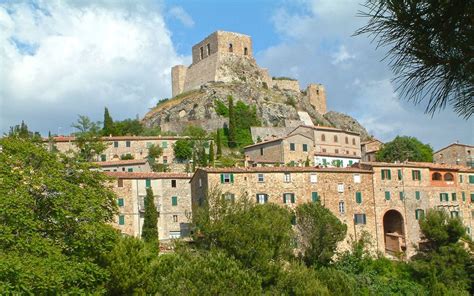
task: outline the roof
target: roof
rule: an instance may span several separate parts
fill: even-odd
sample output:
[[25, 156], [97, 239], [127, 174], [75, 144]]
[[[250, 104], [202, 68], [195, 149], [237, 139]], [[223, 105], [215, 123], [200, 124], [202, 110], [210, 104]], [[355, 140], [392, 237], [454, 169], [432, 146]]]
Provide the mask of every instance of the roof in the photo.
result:
[[123, 179], [191, 179], [191, 178], [190, 174], [184, 173], [179, 173], [157, 172], [103, 172], [107, 175], [114, 178]]
[[470, 172], [474, 172], [474, 169], [465, 166], [455, 165], [441, 164], [426, 162], [406, 162], [398, 163], [376, 162], [362, 162], [360, 164], [363, 168], [364, 166], [373, 167], [402, 167], [419, 168], [423, 168], [443, 170], [457, 170]]
[[463, 146], [469, 148], [474, 148], [474, 146], [466, 144], [457, 143], [453, 143], [449, 145], [443, 148], [442, 148], [435, 152], [433, 153], [435, 154], [443, 150], [447, 149], [452, 146]]
[[339, 168], [308, 167], [295, 167], [282, 166], [278, 167], [238, 167], [216, 168], [199, 168], [198, 170], [205, 171], [209, 173], [253, 173], [276, 172], [329, 172], [352, 173], [372, 173], [372, 170], [363, 169], [355, 167]]
[[361, 145], [364, 145], [375, 142], [380, 142], [378, 143], [384, 144], [383, 142], [377, 139], [374, 139], [370, 140], [361, 142]]
[[319, 156], [328, 156], [332, 157], [347, 158], [355, 158], [360, 159], [361, 157], [356, 155], [342, 154], [331, 153], [323, 152], [315, 152], [314, 155]]
[[93, 163], [102, 167], [113, 166], [129, 165], [140, 164], [146, 164], [148, 160], [144, 159], [133, 159], [131, 160], [123, 160], [111, 161], [95, 162]]
[[294, 132], [297, 129], [301, 127], [314, 129], [315, 130], [324, 130], [338, 132], [346, 133], [355, 135], [360, 136], [360, 134], [356, 132], [350, 131], [332, 127], [326, 126], [314, 126], [304, 125], [300, 125], [297, 127], [292, 131], [290, 133]]
[[[151, 140], [175, 140], [187, 138], [189, 137], [175, 136], [112, 136], [110, 137], [102, 137], [101, 139], [104, 141], [124, 141]], [[56, 136], [58, 137], [53, 137], [54, 142], [68, 142], [75, 141], [75, 137], [73, 136]], [[51, 140], [48, 138], [43, 138], [43, 142], [48, 142]]]
[[312, 141], [313, 140], [305, 135], [298, 133], [295, 134], [289, 134], [286, 136], [277, 138], [270, 140], [260, 142], [255, 144], [249, 145], [244, 147], [244, 149], [251, 148], [258, 146], [267, 144], [269, 143], [281, 141], [294, 136], [299, 135], [304, 137]]

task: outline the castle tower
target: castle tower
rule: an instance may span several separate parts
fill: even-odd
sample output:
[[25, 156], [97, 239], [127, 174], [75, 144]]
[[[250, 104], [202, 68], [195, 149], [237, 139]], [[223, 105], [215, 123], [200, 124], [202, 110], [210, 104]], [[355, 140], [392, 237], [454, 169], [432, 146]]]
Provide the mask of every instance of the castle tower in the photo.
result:
[[185, 81], [186, 77], [187, 67], [183, 65], [177, 65], [171, 68], [172, 84], [172, 97], [176, 97], [175, 96], [184, 92]]
[[324, 86], [320, 84], [309, 84], [306, 91], [311, 105], [314, 107], [317, 112], [323, 115], [323, 114], [327, 113], [326, 100], [326, 95]]

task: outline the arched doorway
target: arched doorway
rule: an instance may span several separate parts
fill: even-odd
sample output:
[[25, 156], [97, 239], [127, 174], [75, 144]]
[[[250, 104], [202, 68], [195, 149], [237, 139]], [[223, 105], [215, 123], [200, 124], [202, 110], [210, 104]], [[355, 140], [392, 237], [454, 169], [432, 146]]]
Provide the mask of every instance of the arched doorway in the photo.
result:
[[385, 244], [385, 248], [386, 252], [391, 253], [397, 253], [402, 252], [406, 250], [405, 238], [404, 225], [403, 217], [401, 213], [395, 210], [390, 210], [385, 213], [383, 220], [384, 236]]

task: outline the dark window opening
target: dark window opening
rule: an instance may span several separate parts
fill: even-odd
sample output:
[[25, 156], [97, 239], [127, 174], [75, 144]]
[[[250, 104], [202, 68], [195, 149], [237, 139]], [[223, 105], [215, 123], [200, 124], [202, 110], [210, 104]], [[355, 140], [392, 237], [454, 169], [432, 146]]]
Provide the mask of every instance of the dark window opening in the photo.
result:
[[171, 180], [171, 187], [175, 188], [176, 186], [176, 180]]
[[248, 55], [248, 49], [246, 46], [244, 49], [244, 55]]
[[233, 50], [233, 46], [231, 42], [229, 45], [228, 51], [229, 49], [229, 53], [230, 51], [232, 54]]
[[200, 59], [203, 59], [204, 57], [204, 52], [203, 47], [200, 47]]
[[209, 56], [211, 52], [210, 44], [207, 44], [206, 49], [207, 47], [207, 56]]

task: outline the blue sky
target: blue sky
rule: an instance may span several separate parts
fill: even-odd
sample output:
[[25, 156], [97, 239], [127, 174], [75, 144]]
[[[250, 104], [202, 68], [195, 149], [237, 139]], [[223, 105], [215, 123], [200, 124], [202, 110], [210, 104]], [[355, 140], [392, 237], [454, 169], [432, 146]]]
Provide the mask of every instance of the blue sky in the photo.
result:
[[191, 46], [216, 30], [236, 31], [252, 36], [254, 53], [257, 62], [274, 76], [291, 76], [299, 79], [302, 89], [310, 82], [322, 83], [326, 86], [329, 109], [349, 114], [363, 124], [370, 133], [386, 142], [398, 135], [411, 135], [431, 144], [436, 149], [458, 140], [472, 145], [474, 141], [473, 122], [460, 119], [448, 108], [432, 117], [423, 113], [424, 105], [417, 106], [400, 99], [392, 82], [392, 74], [386, 63], [380, 61], [384, 55], [384, 49], [377, 50], [367, 37], [352, 37], [353, 32], [366, 21], [356, 16], [359, 6], [358, 1], [337, 0], [249, 1], [126, 1], [122, 0], [82, 1], [0, 1], [0, 132], [5, 132], [11, 126], [25, 120], [30, 127], [45, 134], [49, 131], [67, 133], [72, 131], [71, 124], [80, 113], [101, 121], [104, 106], [108, 107], [115, 119], [142, 117], [159, 100], [170, 96], [170, 66], [190, 63]]

